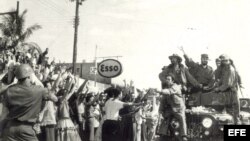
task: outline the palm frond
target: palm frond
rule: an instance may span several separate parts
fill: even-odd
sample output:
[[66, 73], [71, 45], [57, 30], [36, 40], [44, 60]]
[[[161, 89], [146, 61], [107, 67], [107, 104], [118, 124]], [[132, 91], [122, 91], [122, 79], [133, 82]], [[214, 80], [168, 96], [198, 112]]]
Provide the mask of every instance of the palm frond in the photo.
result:
[[34, 25], [33, 25], [27, 28], [25, 32], [20, 36], [20, 40], [23, 41], [30, 37], [33, 33], [35, 31], [42, 28], [41, 25], [36, 24]]
[[[5, 24], [9, 24], [9, 25], [14, 23], [16, 20], [16, 15], [14, 14], [6, 14], [8, 15], [4, 15], [2, 18]], [[16, 12], [13, 10], [11, 10], [11, 12]]]
[[38, 44], [34, 42], [24, 42], [26, 43], [22, 43], [21, 46], [26, 47], [28, 48], [25, 50], [29, 50], [29, 49], [33, 50], [37, 50], [39, 54], [42, 54], [42, 50]]
[[11, 27], [9, 27], [5, 24], [1, 24], [0, 26], [0, 30], [1, 30], [3, 36], [10, 37], [12, 33], [10, 32], [13, 31], [9, 28]]
[[25, 18], [25, 15], [28, 11], [26, 8], [19, 17], [23, 19]]
[[6, 36], [10, 37], [12, 35], [10, 34], [15, 34], [17, 25], [16, 24], [16, 15], [14, 14], [6, 14], [8, 15], [4, 15], [2, 18], [2, 22], [3, 21], [0, 29], [1, 29], [2, 32], [4, 36]]
[[[17, 16], [16, 14], [8, 14], [1, 17], [2, 19], [2, 23], [0, 23], [0, 31], [2, 32], [1, 34], [3, 37], [6, 44], [6, 48], [12, 48], [17, 46], [20, 42], [22, 43], [33, 34], [33, 32], [39, 29], [41, 29], [41, 26], [37, 24], [36, 24], [25, 29], [25, 16], [27, 12], [27, 10], [24, 10], [21, 14]], [[13, 11], [15, 11], [14, 9]]]
[[18, 26], [17, 27], [17, 34], [21, 36], [23, 33], [23, 32], [25, 25], [25, 16], [27, 12], [27, 9], [25, 9], [22, 13], [22, 14], [18, 16], [17, 21], [18, 22], [16, 22]]

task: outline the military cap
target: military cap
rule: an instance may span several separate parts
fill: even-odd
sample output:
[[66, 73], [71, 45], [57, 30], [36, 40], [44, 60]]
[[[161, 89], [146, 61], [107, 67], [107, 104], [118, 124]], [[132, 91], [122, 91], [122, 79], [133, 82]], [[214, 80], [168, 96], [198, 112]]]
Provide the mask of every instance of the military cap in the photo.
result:
[[201, 58], [204, 58], [209, 59], [209, 58], [208, 54], [201, 54]]

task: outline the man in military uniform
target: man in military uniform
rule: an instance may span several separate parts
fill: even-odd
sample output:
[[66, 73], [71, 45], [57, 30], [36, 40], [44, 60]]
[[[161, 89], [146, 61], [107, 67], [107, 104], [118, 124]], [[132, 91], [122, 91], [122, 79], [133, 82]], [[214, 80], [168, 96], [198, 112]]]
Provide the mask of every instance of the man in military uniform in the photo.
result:
[[184, 54], [185, 62], [187, 66], [188, 67], [190, 72], [193, 76], [199, 83], [200, 87], [202, 87], [203, 90], [206, 90], [212, 87], [213, 86], [215, 81], [214, 72], [211, 66], [208, 65], [209, 58], [208, 54], [201, 54], [201, 62], [200, 64], [195, 62], [187, 55], [183, 49], [182, 47], [181, 49]]
[[37, 121], [40, 112], [42, 108], [43, 100], [51, 100], [55, 102], [57, 101], [56, 96], [49, 93], [47, 89], [40, 87], [42, 86], [32, 85], [32, 79], [33, 71], [31, 67], [27, 64], [22, 64], [15, 69], [15, 75], [18, 80], [18, 83], [11, 86], [3, 92], [5, 100], [7, 109], [8, 108], [9, 112], [7, 116], [7, 123], [4, 129], [3, 138], [4, 141], [38, 141], [36, 134], [33, 127]]
[[173, 80], [174, 76], [172, 74], [168, 74], [167, 76], [166, 74], [165, 84], [166, 82], [166, 87], [161, 90], [155, 90], [159, 93], [164, 97], [165, 101], [161, 101], [161, 105], [164, 105], [164, 109], [162, 112], [163, 117], [167, 120], [171, 118], [172, 117], [176, 118], [180, 123], [180, 134], [182, 137], [182, 139], [180, 140], [186, 141], [187, 139], [187, 129], [185, 113], [185, 105], [182, 97], [181, 86], [176, 84]]
[[216, 92], [220, 92], [224, 93], [225, 97], [225, 105], [227, 112], [228, 112], [233, 115], [234, 120], [235, 124], [239, 124], [240, 123], [239, 118], [240, 115], [239, 114], [240, 110], [239, 99], [237, 91], [237, 84], [238, 78], [237, 80], [238, 75], [235, 69], [231, 64], [230, 59], [227, 55], [221, 55], [220, 58], [222, 62], [221, 65], [221, 77], [218, 85], [215, 89]]
[[185, 90], [187, 89], [187, 85], [188, 83], [192, 85], [191, 86], [195, 87], [199, 84], [189, 72], [187, 68], [180, 62], [182, 62], [182, 58], [178, 55], [176, 54], [172, 54], [174, 55], [169, 56], [169, 58], [171, 62], [171, 64], [167, 66], [164, 66], [164, 67], [159, 75], [159, 79], [161, 80], [162, 84], [162, 86], [163, 90], [166, 86], [166, 80], [165, 80], [167, 75], [171, 73], [173, 76], [176, 84], [178, 84], [182, 86], [182, 90], [186, 91]]

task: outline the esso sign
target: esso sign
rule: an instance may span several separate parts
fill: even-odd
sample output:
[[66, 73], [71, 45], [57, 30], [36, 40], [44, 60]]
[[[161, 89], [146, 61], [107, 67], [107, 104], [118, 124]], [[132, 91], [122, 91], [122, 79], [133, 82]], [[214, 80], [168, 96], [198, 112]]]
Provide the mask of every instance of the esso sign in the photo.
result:
[[112, 59], [107, 59], [105, 60], [100, 63], [99, 64], [97, 70], [98, 68], [98, 71], [99, 75], [100, 75], [107, 78], [112, 78], [118, 76], [122, 73], [122, 66], [120, 62], [116, 60]]

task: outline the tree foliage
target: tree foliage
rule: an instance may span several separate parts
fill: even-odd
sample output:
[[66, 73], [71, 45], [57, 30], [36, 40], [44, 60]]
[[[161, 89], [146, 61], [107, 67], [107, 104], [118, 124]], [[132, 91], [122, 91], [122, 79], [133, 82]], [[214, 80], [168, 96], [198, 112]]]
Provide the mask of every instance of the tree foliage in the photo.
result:
[[35, 24], [26, 28], [25, 27], [26, 20], [25, 15], [26, 17], [27, 10], [24, 10], [21, 14], [17, 16], [15, 13], [2, 16], [2, 23], [0, 23], [0, 29], [1, 33], [0, 40], [0, 48], [1, 50], [6, 49], [15, 48], [19, 45], [23, 45], [23, 44], [27, 45], [28, 43], [26, 42], [27, 40], [34, 32], [35, 31], [42, 28], [39, 24]]

